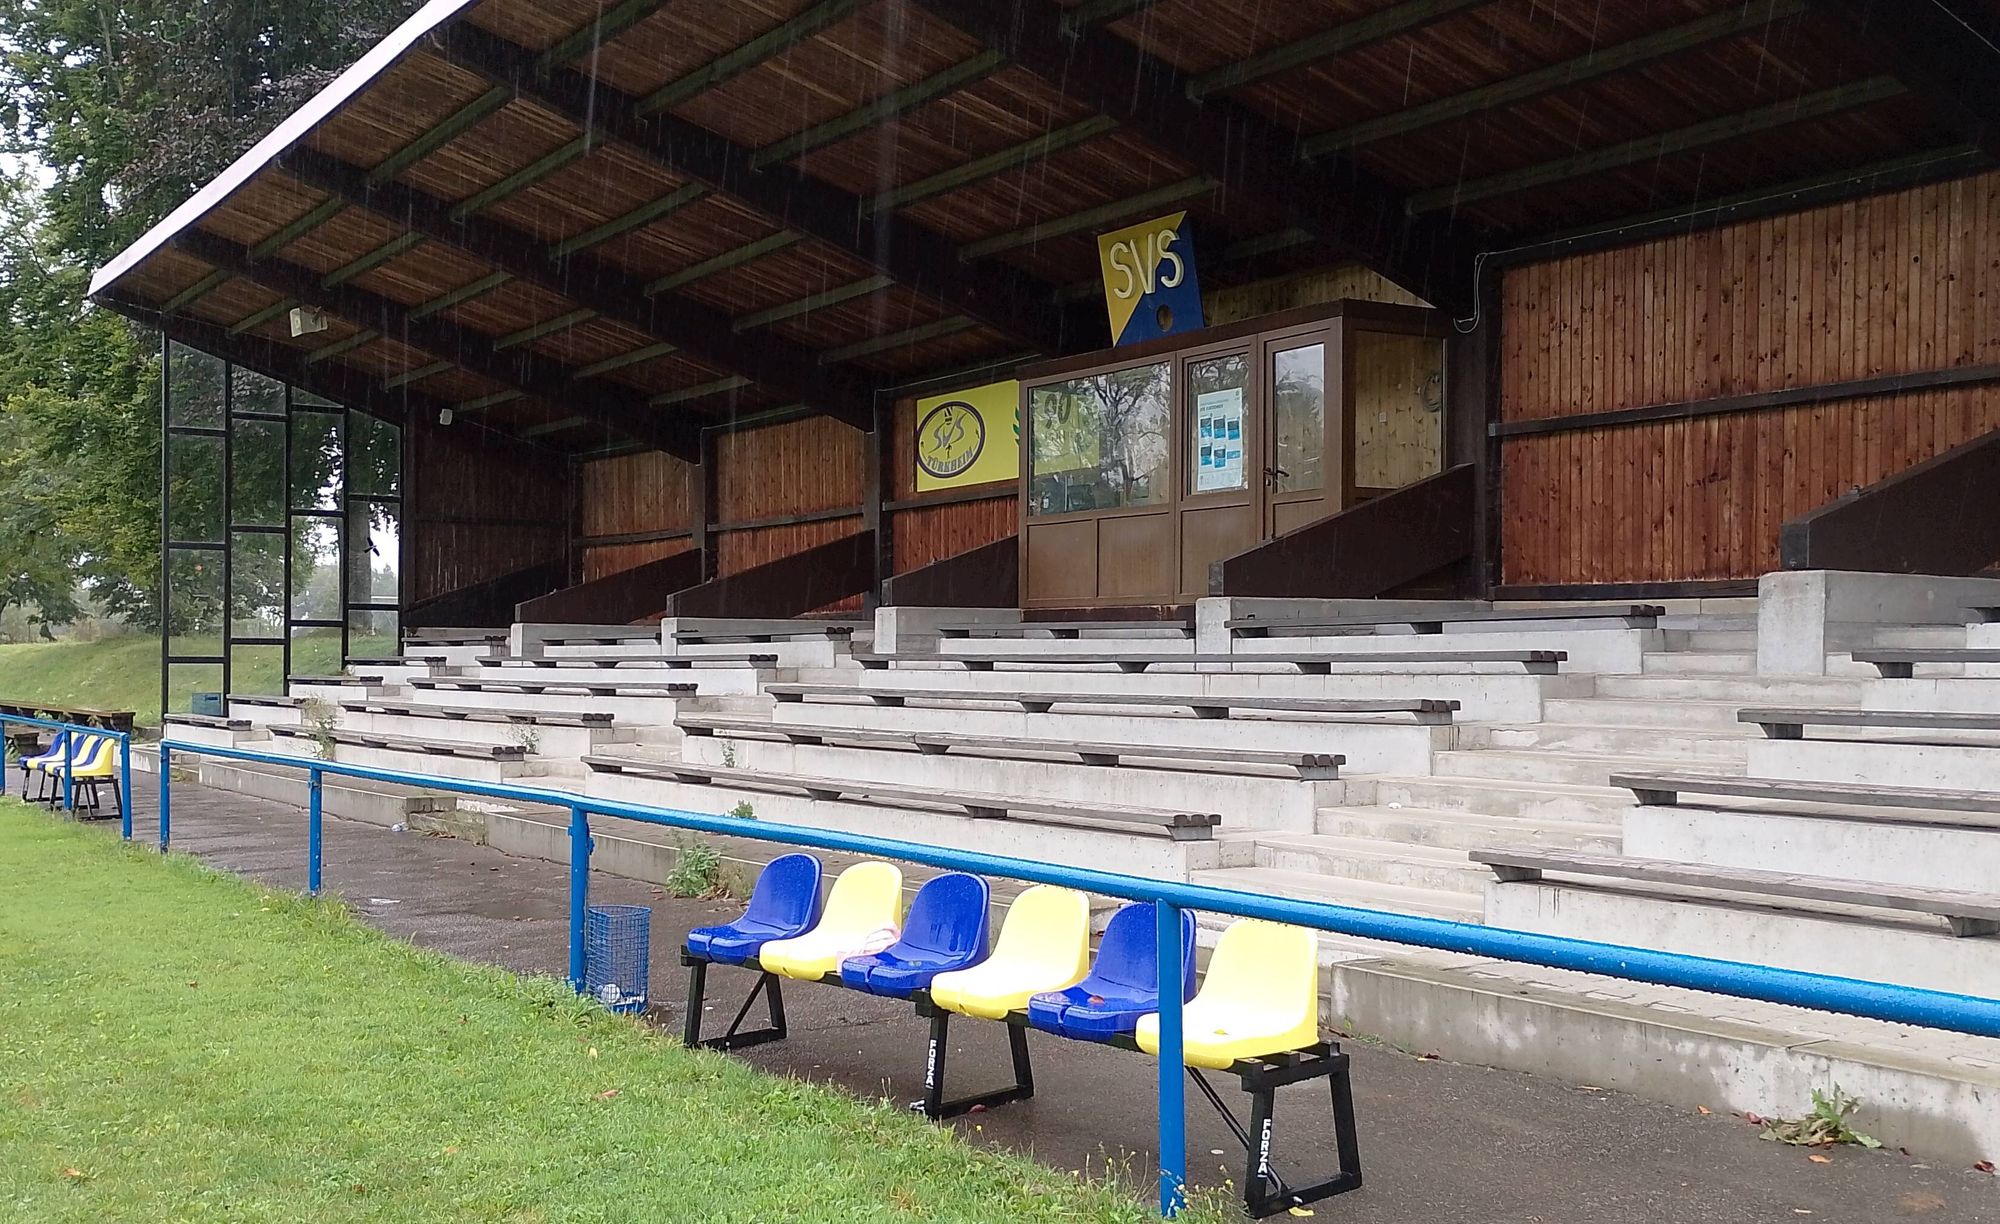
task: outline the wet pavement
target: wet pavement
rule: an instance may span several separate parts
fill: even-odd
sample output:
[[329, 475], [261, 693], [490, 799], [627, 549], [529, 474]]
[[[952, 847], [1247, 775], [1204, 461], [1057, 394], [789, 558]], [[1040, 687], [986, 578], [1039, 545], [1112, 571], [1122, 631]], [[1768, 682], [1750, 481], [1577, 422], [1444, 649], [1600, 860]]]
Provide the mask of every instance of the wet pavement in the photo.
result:
[[[1803, 1151], [1759, 1140], [1758, 1129], [1740, 1118], [1692, 1111], [1530, 1076], [1427, 1059], [1364, 1043], [1349, 1043], [1365, 1185], [1361, 1192], [1316, 1204], [1316, 1218], [1388, 1224], [1507, 1221], [1529, 1224], [1724, 1224], [1775, 1221], [2000, 1223], [2000, 1178], [1894, 1151], [1832, 1150], [1823, 1165]], [[381, 930], [428, 948], [524, 973], [561, 974], [567, 959], [567, 867], [540, 860], [510, 857], [468, 842], [330, 819], [325, 826], [325, 886]], [[1032, 1100], [966, 1116], [953, 1124], [973, 1142], [1013, 1148], [1065, 1169], [1112, 1169], [1144, 1190], [1152, 1185], [1155, 1064], [1144, 1056], [1033, 1034], [1029, 1037], [1038, 1092]], [[921, 1095], [927, 1025], [906, 1004], [796, 983], [785, 991], [791, 1038], [734, 1055], [770, 1072], [830, 1082], [857, 1094], [906, 1102]], [[287, 890], [304, 887], [304, 817], [288, 806], [176, 782], [175, 847], [218, 866]], [[648, 884], [599, 874], [592, 881], [592, 901], [652, 905], [652, 1020], [679, 1033], [687, 978], [676, 951], [687, 928], [734, 917], [736, 903], [673, 899]], [[1296, 1181], [1313, 1180], [1333, 1167], [1326, 1085], [1313, 1083], [1280, 1091], [1276, 1165]], [[953, 1096], [1001, 1087], [1010, 1073], [1002, 1027], [962, 1020], [952, 1027], [948, 1088]], [[1191, 1090], [1188, 1111], [1190, 1176], [1207, 1187], [1241, 1178], [1244, 1151], [1206, 1104]], [[724, 1028], [754, 980], [746, 971], [712, 970], [707, 1032]], [[140, 782], [140, 835], [153, 836], [151, 775]], [[1248, 1099], [1224, 1076], [1216, 1088], [1245, 1117]]]

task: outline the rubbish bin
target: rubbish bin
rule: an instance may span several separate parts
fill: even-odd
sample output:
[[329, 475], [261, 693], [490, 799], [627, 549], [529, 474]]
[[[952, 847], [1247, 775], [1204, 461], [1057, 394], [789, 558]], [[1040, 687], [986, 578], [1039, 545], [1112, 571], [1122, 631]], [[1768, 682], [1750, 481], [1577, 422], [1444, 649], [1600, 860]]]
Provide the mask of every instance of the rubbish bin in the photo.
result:
[[198, 716], [219, 717], [223, 716], [225, 712], [223, 693], [198, 692], [193, 694], [190, 713]]
[[648, 1002], [651, 907], [631, 905], [590, 906], [585, 919], [585, 991], [589, 996], [615, 1012], [634, 1014], [644, 1012]]

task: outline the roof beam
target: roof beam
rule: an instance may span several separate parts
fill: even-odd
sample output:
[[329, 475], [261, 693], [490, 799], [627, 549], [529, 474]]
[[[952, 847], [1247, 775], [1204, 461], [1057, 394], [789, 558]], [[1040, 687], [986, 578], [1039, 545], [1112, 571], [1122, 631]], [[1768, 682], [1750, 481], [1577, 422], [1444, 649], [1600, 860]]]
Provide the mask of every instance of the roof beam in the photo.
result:
[[1959, 0], [1814, 0], [1818, 9], [1831, 19], [1825, 24], [1839, 29], [1858, 53], [1886, 66], [1906, 88], [1924, 98], [1932, 110], [1990, 157], [2000, 158], [2000, 51], [1996, 51], [2000, 21]]
[[724, 83], [777, 56], [851, 15], [870, 0], [823, 0], [771, 30], [689, 72], [639, 100], [636, 111], [641, 117], [674, 107]]
[[[445, 360], [525, 394], [591, 417], [623, 436], [698, 462], [698, 428], [689, 423], [659, 417], [639, 394], [614, 384], [574, 379], [573, 372], [527, 353], [502, 354], [491, 339], [440, 319], [416, 319], [406, 307], [378, 295], [346, 285], [332, 286], [309, 268], [277, 260], [257, 261], [246, 247], [195, 228], [175, 236], [172, 245], [225, 271], [300, 300], [320, 305], [356, 326], [402, 342], [438, 360]], [[324, 364], [307, 354], [305, 365]]]
[[877, 126], [986, 77], [1004, 64], [1004, 57], [990, 49], [867, 102], [849, 112], [815, 124], [757, 149], [751, 156], [751, 169], [760, 171]]
[[849, 373], [821, 368], [814, 353], [774, 337], [741, 338], [711, 306], [663, 293], [652, 294], [621, 270], [582, 252], [553, 259], [545, 242], [498, 222], [476, 217], [457, 218], [450, 204], [397, 183], [368, 186], [363, 173], [322, 153], [296, 149], [279, 160], [281, 168], [312, 187], [346, 199], [483, 260], [508, 275], [560, 295], [603, 316], [728, 371], [754, 372], [757, 381], [785, 399], [796, 399], [858, 428], [868, 429], [873, 420], [874, 384]]
[[437, 53], [504, 86], [582, 130], [600, 134], [679, 176], [691, 178], [762, 211], [790, 229], [827, 244], [909, 288], [1046, 353], [1064, 352], [1063, 317], [1050, 306], [1049, 287], [1014, 269], [996, 266], [974, 270], [961, 267], [956, 246], [942, 235], [901, 217], [879, 216], [864, 220], [862, 200], [781, 163], [754, 169], [756, 151], [735, 144], [716, 133], [663, 112], [642, 120], [635, 114], [636, 100], [590, 77], [563, 70], [537, 72], [533, 53], [462, 21], [429, 36]]
[[1192, 77], [1188, 82], [1189, 97], [1197, 98], [1246, 85], [1336, 57], [1399, 34], [1418, 30], [1490, 0], [1406, 0], [1400, 3], [1332, 27], [1295, 42], [1265, 50], [1247, 58]]
[[1288, 223], [1310, 231], [1340, 254], [1371, 267], [1408, 290], [1447, 309], [1470, 312], [1475, 244], [1460, 237], [1449, 225], [1411, 217], [1402, 194], [1343, 157], [1310, 166], [1296, 160], [1296, 135], [1221, 96], [1199, 101], [1190, 96], [1189, 78], [1171, 65], [1104, 31], [1064, 33], [1066, 10], [1054, 0], [1018, 0], [1004, 5], [987, 0], [912, 0], [915, 4], [1029, 69], [1063, 94], [1105, 115], [1217, 180], [1223, 188], [1267, 204]]
[[1707, 147], [1736, 138], [1821, 117], [1901, 95], [1906, 89], [1892, 76], [1876, 76], [1732, 115], [1645, 137], [1641, 137], [1573, 156], [1416, 193], [1409, 204], [1415, 212], [1433, 212], [1564, 182]]
[[1608, 47], [1596, 48], [1580, 56], [1521, 75], [1403, 109], [1306, 139], [1300, 146], [1304, 155], [1315, 158], [1530, 100], [1618, 72], [1637, 68], [1734, 36], [1759, 31], [1804, 11], [1808, 0], [1757, 0], [1751, 3]]

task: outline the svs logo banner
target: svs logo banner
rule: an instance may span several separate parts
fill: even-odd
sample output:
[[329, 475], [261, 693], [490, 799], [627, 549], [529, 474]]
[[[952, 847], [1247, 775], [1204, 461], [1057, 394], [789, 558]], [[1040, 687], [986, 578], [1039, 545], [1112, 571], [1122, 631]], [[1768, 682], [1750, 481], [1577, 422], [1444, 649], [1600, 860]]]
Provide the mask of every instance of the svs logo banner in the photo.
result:
[[916, 422], [917, 492], [932, 492], [1018, 478], [1020, 465], [1019, 426], [1019, 382], [1007, 381], [917, 401]]
[[1190, 225], [1185, 211], [1102, 235], [1099, 239], [1101, 267], [1114, 345], [1126, 345], [1199, 329], [1205, 325]]

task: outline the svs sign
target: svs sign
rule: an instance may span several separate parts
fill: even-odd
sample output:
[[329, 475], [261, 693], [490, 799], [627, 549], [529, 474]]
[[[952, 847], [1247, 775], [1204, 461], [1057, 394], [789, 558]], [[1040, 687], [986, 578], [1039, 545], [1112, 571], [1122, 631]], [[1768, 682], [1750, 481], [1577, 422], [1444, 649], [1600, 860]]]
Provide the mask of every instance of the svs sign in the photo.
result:
[[1105, 234], [1099, 237], [1100, 259], [1113, 343], [1124, 345], [1198, 329], [1205, 325], [1191, 236], [1186, 211]]

